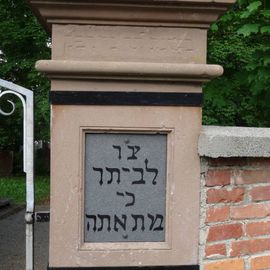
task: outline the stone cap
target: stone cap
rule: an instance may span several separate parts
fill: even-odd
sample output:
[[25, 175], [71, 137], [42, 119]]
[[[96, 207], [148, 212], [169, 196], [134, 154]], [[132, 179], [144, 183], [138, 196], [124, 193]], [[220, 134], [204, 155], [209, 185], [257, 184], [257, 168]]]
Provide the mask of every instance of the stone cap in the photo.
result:
[[236, 0], [28, 0], [33, 11], [44, 26], [47, 31], [51, 33], [52, 24], [90, 24], [131, 25], [154, 26], [170, 26], [181, 27], [204, 28], [208, 28], [212, 22], [216, 21], [218, 17], [225, 13], [229, 6], [233, 4]]
[[213, 158], [224, 157], [270, 157], [270, 128], [260, 128], [238, 127], [205, 126], [203, 126], [200, 134], [198, 147], [198, 151], [200, 156]]

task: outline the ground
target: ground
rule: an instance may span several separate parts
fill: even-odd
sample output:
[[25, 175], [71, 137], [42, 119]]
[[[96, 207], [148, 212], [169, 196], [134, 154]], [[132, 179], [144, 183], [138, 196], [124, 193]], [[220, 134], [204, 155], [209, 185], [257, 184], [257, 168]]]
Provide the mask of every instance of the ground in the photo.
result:
[[[12, 270], [25, 269], [25, 223], [24, 218], [25, 210], [23, 209], [18, 212], [0, 220], [0, 260], [1, 264], [0, 266], [1, 270]], [[34, 245], [35, 247], [35, 270], [43, 270], [47, 269], [48, 261], [48, 247], [49, 227], [49, 223], [35, 223], [35, 241]], [[36, 211], [48, 209], [48, 206], [38, 206]]]

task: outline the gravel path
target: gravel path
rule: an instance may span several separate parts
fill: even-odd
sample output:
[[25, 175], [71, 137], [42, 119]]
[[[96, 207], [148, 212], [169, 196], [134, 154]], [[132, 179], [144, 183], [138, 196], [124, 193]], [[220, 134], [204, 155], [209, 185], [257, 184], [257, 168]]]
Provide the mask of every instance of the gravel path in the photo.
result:
[[[23, 210], [6, 218], [0, 221], [0, 270], [21, 270], [25, 269], [25, 226], [24, 217], [25, 211]], [[35, 270], [46, 270], [48, 263], [48, 243], [49, 227], [49, 223], [35, 223]], [[37, 210], [44, 210], [44, 207], [37, 207]]]

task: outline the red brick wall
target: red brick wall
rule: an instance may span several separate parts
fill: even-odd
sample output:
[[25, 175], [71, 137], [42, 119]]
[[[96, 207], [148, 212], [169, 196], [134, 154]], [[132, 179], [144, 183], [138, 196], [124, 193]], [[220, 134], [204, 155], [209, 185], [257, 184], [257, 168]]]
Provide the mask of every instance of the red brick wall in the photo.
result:
[[218, 159], [204, 159], [202, 160], [201, 221], [200, 254], [202, 270], [263, 270], [270, 269], [270, 158], [266, 159], [246, 158], [222, 158]]

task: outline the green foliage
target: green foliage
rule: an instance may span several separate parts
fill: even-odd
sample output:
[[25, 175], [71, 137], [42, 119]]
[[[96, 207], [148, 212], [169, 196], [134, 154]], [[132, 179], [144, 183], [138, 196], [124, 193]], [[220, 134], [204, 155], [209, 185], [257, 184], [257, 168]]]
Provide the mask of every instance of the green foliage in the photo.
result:
[[[240, 0], [217, 22], [213, 24], [209, 33], [208, 63], [221, 64], [225, 68], [224, 76], [216, 79], [207, 84], [204, 89], [205, 95], [203, 116], [204, 124], [256, 126], [270, 126], [270, 0]], [[26, 0], [0, 0], [0, 78], [8, 80], [33, 90], [35, 94], [35, 139], [48, 139], [49, 123], [49, 108], [47, 97], [49, 86], [48, 80], [40, 76], [33, 66], [38, 59], [49, 59], [48, 37], [29, 9]], [[21, 109], [20, 104], [12, 118], [0, 116], [0, 148], [14, 148], [17, 152], [22, 141], [22, 126]], [[0, 106], [7, 110], [11, 109], [8, 104], [1, 102]]]
[[[35, 133], [36, 139], [48, 139], [49, 127], [49, 106], [47, 100], [47, 96], [49, 85], [47, 79], [41, 77], [34, 67], [36, 60], [50, 58], [50, 51], [47, 45], [48, 39], [47, 35], [41, 28], [40, 24], [33, 15], [27, 4], [27, 0], [22, 0], [18, 1], [12, 0], [0, 0], [0, 78], [10, 81], [30, 89], [34, 91], [35, 97]], [[11, 148], [18, 150], [19, 146], [22, 142], [22, 111], [19, 105], [14, 116], [8, 117], [0, 116], [0, 148]], [[6, 109], [8, 112], [8, 106], [1, 101], [1, 108], [7, 106]], [[20, 104], [13, 95], [12, 99]]]
[[246, 24], [242, 26], [237, 32], [238, 34], [242, 34], [246, 37], [251, 35], [253, 33], [257, 34], [259, 31], [259, 29], [260, 25], [258, 24]]
[[224, 67], [225, 71], [223, 76], [212, 81], [205, 86], [205, 96], [203, 120], [205, 124], [229, 125], [248, 126], [270, 126], [270, 1], [239, 0], [228, 13], [221, 17], [219, 21], [212, 26], [209, 35], [209, 41], [208, 62], [220, 64]]
[[[0, 197], [3, 198], [8, 198], [12, 200], [13, 202], [18, 203], [25, 203], [26, 201], [26, 181], [24, 177], [14, 177], [10, 178], [0, 178]], [[44, 200], [48, 200], [49, 194], [50, 185], [49, 184], [49, 178], [47, 177], [37, 177], [35, 181], [35, 199], [37, 203], [42, 203]]]

